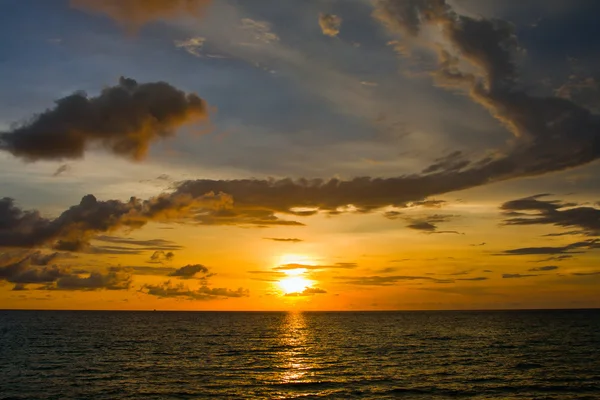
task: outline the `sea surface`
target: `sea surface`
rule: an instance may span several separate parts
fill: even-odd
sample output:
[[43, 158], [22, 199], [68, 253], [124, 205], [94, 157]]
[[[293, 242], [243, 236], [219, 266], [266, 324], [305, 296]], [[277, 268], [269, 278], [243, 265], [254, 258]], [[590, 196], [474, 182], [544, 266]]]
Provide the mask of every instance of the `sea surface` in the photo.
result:
[[304, 313], [230, 312], [99, 312], [77, 311], [0, 311], [0, 399], [234, 399], [307, 399], [320, 398], [343, 399], [600, 399], [600, 310], [564, 311], [408, 312], [310, 312]]

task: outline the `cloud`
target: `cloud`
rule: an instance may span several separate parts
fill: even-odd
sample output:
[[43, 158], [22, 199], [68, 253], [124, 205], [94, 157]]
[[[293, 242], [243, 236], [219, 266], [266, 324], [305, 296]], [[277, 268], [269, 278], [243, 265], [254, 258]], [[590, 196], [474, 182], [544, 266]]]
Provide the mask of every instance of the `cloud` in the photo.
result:
[[126, 266], [128, 267], [123, 267], [123, 269], [130, 272], [135, 275], [143, 275], [160, 276], [167, 275], [175, 271], [175, 268], [167, 267], [163, 267], [141, 266]]
[[28, 161], [73, 159], [82, 158], [87, 150], [99, 146], [106, 148], [113, 154], [133, 160], [141, 160], [146, 157], [150, 145], [158, 141], [174, 136], [178, 128], [186, 124], [206, 120], [208, 115], [206, 102], [195, 94], [187, 94], [164, 82], [138, 84], [135, 80], [121, 77], [117, 85], [105, 88], [97, 97], [89, 97], [83, 93], [76, 93], [58, 100], [55, 107], [35, 116], [30, 120], [7, 132], [0, 132], [0, 149], [7, 151], [15, 156]]
[[557, 246], [517, 248], [516, 249], [506, 250], [501, 253], [495, 255], [551, 255], [575, 253], [582, 253], [581, 249], [591, 250], [600, 248], [600, 243], [596, 240], [588, 240], [586, 241], [577, 242], [562, 246]]
[[[182, 246], [178, 245], [171, 241], [162, 239], [139, 240], [128, 238], [124, 238], [112, 236], [105, 235], [102, 235], [92, 238], [96, 241], [120, 244], [146, 248], [155, 248], [160, 251], [169, 250], [177, 250], [182, 248]], [[174, 253], [170, 253], [171, 259]]]
[[69, 276], [70, 272], [68, 269], [62, 268], [56, 265], [50, 266], [41, 266], [35, 264], [35, 260], [31, 254], [11, 257], [0, 262], [0, 279], [11, 283], [20, 284], [35, 284], [52, 283], [63, 277]]
[[[385, 274], [392, 273], [398, 271], [399, 268], [395, 267], [386, 267], [384, 268], [383, 268], [375, 270], [376, 273]], [[393, 262], [395, 261], [390, 261]]]
[[209, 274], [209, 269], [201, 264], [190, 264], [180, 268], [169, 274], [169, 276], [173, 277], [177, 277], [183, 279], [190, 279], [194, 278], [201, 279], [206, 279], [214, 274]]
[[173, 252], [169, 251], [165, 253], [165, 251], [161, 250], [159, 250], [154, 252], [151, 256], [149, 261], [146, 263], [162, 264], [165, 262], [169, 262], [173, 260], [174, 256], [175, 256]]
[[437, 159], [436, 159], [434, 163], [423, 170], [423, 173], [431, 173], [441, 171], [459, 171], [464, 168], [470, 165], [470, 161], [464, 159], [464, 157], [461, 151], [456, 151], [448, 155]]
[[577, 276], [593, 276], [600, 275], [600, 271], [596, 271], [592, 272], [586, 272], [572, 273], [572, 275]]
[[452, 215], [447, 215], [433, 214], [435, 215], [426, 216], [418, 218], [410, 217], [406, 217], [413, 222], [406, 226], [411, 229], [421, 231], [428, 234], [461, 234], [460, 232], [447, 230], [442, 231], [438, 231], [437, 223], [441, 223], [446, 222], [456, 217]]
[[[526, 92], [518, 85], [519, 77], [512, 56], [519, 51], [513, 25], [503, 20], [470, 17], [457, 14], [445, 0], [419, 0], [409, 1], [377, 0], [374, 16], [386, 26], [391, 33], [403, 35], [403, 40], [398, 42], [403, 48], [423, 45], [437, 54], [438, 66], [432, 74], [438, 85], [453, 90], [465, 90], [472, 100], [484, 107], [514, 135], [512, 146], [507, 151], [476, 162], [463, 160], [459, 152], [454, 153], [447, 159], [440, 159], [425, 172], [442, 170], [455, 176], [455, 183], [470, 180], [475, 185], [511, 178], [542, 174], [581, 165], [597, 159], [600, 153], [600, 117], [564, 98], [535, 96]], [[437, 39], [436, 30], [442, 34], [442, 40]], [[409, 58], [412, 52], [403, 51]]]
[[62, 164], [64, 165], [59, 166], [55, 172], [53, 174], [54, 177], [56, 177], [69, 171], [70, 171], [71, 167], [67, 164]]
[[295, 297], [312, 296], [318, 294], [325, 294], [328, 292], [324, 290], [319, 288], [314, 288], [310, 287], [305, 289], [301, 292], [286, 293], [285, 296], [290, 297]]
[[318, 20], [319, 24], [324, 35], [334, 37], [339, 34], [342, 22], [342, 18], [336, 15], [330, 14], [325, 14], [321, 13]]
[[536, 272], [551, 271], [559, 269], [559, 267], [557, 266], [544, 266], [540, 267], [537, 267], [529, 269], [527, 270], [530, 272]]
[[112, 268], [105, 274], [98, 272], [89, 272], [81, 270], [74, 270], [56, 265], [49, 266], [36, 264], [36, 253], [29, 253], [31, 254], [18, 255], [0, 260], [0, 281], [3, 280], [14, 284], [22, 289], [14, 289], [19, 290], [25, 289], [25, 285], [30, 284], [39, 284], [43, 285], [40, 289], [49, 290], [97, 290], [101, 289], [114, 290], [124, 290], [128, 289], [131, 283], [131, 276], [126, 270], [119, 267]]
[[237, 290], [233, 290], [225, 288], [209, 288], [208, 286], [204, 285], [196, 289], [190, 289], [182, 283], [174, 284], [170, 281], [167, 281], [158, 285], [143, 285], [141, 291], [144, 293], [161, 298], [180, 298], [190, 300], [195, 300], [206, 301], [227, 298], [232, 298], [249, 297], [249, 292], [247, 289], [239, 288]]
[[438, 279], [425, 276], [410, 276], [396, 275], [394, 276], [375, 276], [353, 277], [336, 277], [347, 284], [365, 286], [391, 286], [404, 281], [420, 281], [418, 280], [429, 281], [439, 283], [451, 283], [455, 280]]
[[193, 37], [188, 39], [179, 41], [178, 39], [174, 41], [175, 46], [179, 48], [183, 48], [188, 53], [197, 57], [203, 57], [200, 51], [205, 43], [206, 39], [202, 37]]
[[[403, 34], [403, 40], [413, 43], [424, 42], [437, 51], [439, 64], [434, 73], [437, 83], [453, 90], [463, 88], [472, 99], [487, 109], [513, 133], [513, 144], [505, 151], [460, 165], [462, 154], [454, 153], [434, 163], [425, 173], [387, 178], [359, 177], [351, 180], [329, 179], [288, 179], [194, 180], [181, 182], [174, 192], [161, 196], [164, 201], [184, 195], [194, 200], [210, 193], [227, 193], [236, 203], [230, 208], [206, 209], [193, 215], [194, 221], [205, 225], [302, 226], [301, 222], [283, 219], [281, 215], [306, 216], [294, 210], [301, 206], [332, 214], [344, 212], [368, 212], [388, 206], [404, 207], [410, 202], [421, 201], [431, 196], [475, 187], [504, 180], [543, 174], [585, 164], [598, 158], [600, 143], [598, 136], [600, 125], [598, 116], [566, 99], [555, 97], [537, 97], [524, 92], [517, 84], [516, 68], [510, 56], [518, 49], [512, 28], [507, 22], [457, 15], [443, 0], [395, 2], [388, 0], [378, 0], [376, 15], [394, 33]], [[62, 108], [70, 111], [72, 107], [93, 102], [83, 96], [75, 95], [62, 100], [56, 109], [48, 111], [29, 124], [3, 135], [4, 147], [27, 158], [66, 158], [80, 156], [90, 140], [88, 135], [78, 136], [78, 146], [62, 148], [53, 141], [30, 141], [48, 121], [62, 128]], [[21, 224], [17, 241], [14, 232], [0, 227], [0, 245], [10, 241], [38, 245], [56, 240], [55, 224], [32, 211], [21, 215]], [[276, 40], [266, 24], [246, 19], [242, 24], [258, 40]], [[441, 51], [419, 32], [432, 27], [441, 30], [443, 37]], [[118, 147], [116, 152], [135, 158], [139, 148], [149, 145], [147, 139], [124, 148]], [[134, 92], [143, 86], [123, 79], [116, 91], [130, 97], [130, 87], [135, 86]], [[206, 117], [203, 101], [196, 97], [198, 116]], [[180, 214], [163, 216], [165, 220], [182, 218]], [[17, 137], [22, 137], [26, 145], [16, 145]], [[131, 114], [118, 108], [115, 115]], [[103, 127], [106, 122], [88, 125]], [[164, 84], [151, 84], [165, 88], [171, 86]], [[347, 205], [353, 205], [355, 211], [348, 211]], [[94, 143], [106, 141], [95, 137]], [[116, 216], [119, 226], [123, 217]], [[109, 141], [108, 146], [114, 148], [114, 143]]]
[[473, 277], [471, 278], [460, 278], [454, 279], [457, 281], [484, 281], [490, 279], [486, 277]]
[[600, 236], [600, 209], [587, 206], [579, 206], [575, 203], [566, 203], [556, 200], [539, 200], [549, 194], [542, 194], [506, 202], [500, 207], [507, 218], [503, 221], [505, 225], [552, 225], [562, 227], [579, 229], [579, 231], [570, 231], [562, 234], [584, 234], [588, 236]]
[[44, 266], [48, 265], [53, 261], [60, 257], [62, 255], [58, 252], [48, 253], [44, 253], [37, 251], [29, 254], [29, 260], [32, 265], [37, 265]]
[[[278, 42], [280, 39], [277, 34], [273, 33], [269, 23], [265, 21], [259, 21], [248, 18], [243, 18], [241, 21], [241, 29], [247, 32], [253, 40], [255, 42], [267, 44]], [[253, 44], [251, 43], [243, 43], [246, 44]]]
[[598, 80], [600, 75], [595, 76], [583, 76], [577, 73], [574, 73], [569, 76], [567, 81], [560, 86], [555, 92], [555, 96], [571, 100], [596, 111], [600, 109], [600, 85]]
[[90, 276], [82, 277], [75, 275], [69, 275], [61, 277], [56, 280], [55, 286], [47, 286], [43, 289], [52, 290], [83, 290], [87, 291], [92, 290], [128, 290], [132, 282], [131, 275], [120, 268], [116, 267], [104, 274], [99, 272], [93, 272], [88, 275]]
[[432, 208], [440, 208], [447, 203], [447, 202], [443, 200], [429, 199], [425, 199], [427, 200], [413, 201], [406, 204], [406, 207], [411, 208], [415, 207]]
[[302, 239], [294, 238], [271, 238], [265, 237], [264, 240], [267, 240], [279, 242], [285, 242], [296, 243], [303, 242], [303, 240]]
[[567, 254], [565, 255], [554, 256], [534, 261], [535, 262], [545, 262], [556, 261], [558, 262], [573, 258], [573, 256]]
[[503, 273], [502, 278], [507, 279], [517, 279], [531, 277], [535, 277], [540, 275], [534, 274], [504, 274]]
[[106, 15], [120, 24], [132, 30], [136, 30], [145, 24], [159, 20], [177, 18], [192, 15], [197, 17], [201, 15], [211, 2], [211, 0], [100, 0], [70, 0], [71, 7], [90, 12]]
[[278, 271], [282, 271], [300, 269], [314, 270], [335, 269], [353, 269], [358, 267], [358, 263], [337, 263], [329, 265], [312, 265], [304, 264], [292, 263], [290, 264], [286, 264], [273, 268], [273, 270]]
[[[124, 228], [131, 229], [140, 228], [150, 221], [177, 221], [199, 210], [214, 209], [228, 206], [231, 202], [231, 197], [209, 193], [205, 196], [193, 197], [186, 195], [163, 194], [146, 200], [140, 200], [132, 197], [127, 203], [117, 200], [99, 201], [92, 195], [84, 196], [79, 205], [73, 206], [54, 219], [44, 217], [37, 211], [25, 211], [15, 206], [13, 200], [9, 198], [0, 199], [0, 247], [20, 247], [31, 248], [45, 246], [50, 246], [58, 250], [71, 251], [81, 251], [89, 247], [89, 242], [99, 233], [111, 232]], [[123, 239], [109, 239], [105, 236], [101, 240], [119, 241]], [[135, 242], [125, 240], [129, 245]]]
[[477, 247], [481, 246], [485, 246], [486, 244], [486, 242], [482, 242], [480, 243], [474, 244], [470, 244], [470, 246]]

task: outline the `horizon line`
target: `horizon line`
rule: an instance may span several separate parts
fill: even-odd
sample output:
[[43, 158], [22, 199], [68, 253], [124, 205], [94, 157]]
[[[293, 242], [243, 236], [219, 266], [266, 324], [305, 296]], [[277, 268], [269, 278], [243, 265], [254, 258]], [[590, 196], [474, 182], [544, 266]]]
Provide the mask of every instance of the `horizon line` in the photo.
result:
[[589, 311], [600, 310], [600, 307], [585, 307], [581, 308], [506, 308], [474, 309], [417, 309], [405, 310], [400, 309], [358, 310], [191, 310], [169, 309], [40, 309], [18, 308], [0, 308], [0, 312], [9, 311], [43, 311], [58, 312], [62, 311], [69, 312], [185, 312], [208, 313], [340, 313], [363, 312], [378, 312], [382, 313], [387, 312], [488, 312], [511, 311]]

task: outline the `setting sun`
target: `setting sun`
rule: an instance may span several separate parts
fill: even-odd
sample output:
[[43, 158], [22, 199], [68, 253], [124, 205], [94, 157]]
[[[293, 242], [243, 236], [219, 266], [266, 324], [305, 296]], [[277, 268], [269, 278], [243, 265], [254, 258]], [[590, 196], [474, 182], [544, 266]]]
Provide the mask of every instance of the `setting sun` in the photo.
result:
[[309, 280], [305, 279], [301, 277], [289, 277], [291, 278], [286, 278], [278, 282], [279, 285], [285, 294], [295, 293], [299, 293], [303, 291], [307, 288], [311, 286], [313, 282]]

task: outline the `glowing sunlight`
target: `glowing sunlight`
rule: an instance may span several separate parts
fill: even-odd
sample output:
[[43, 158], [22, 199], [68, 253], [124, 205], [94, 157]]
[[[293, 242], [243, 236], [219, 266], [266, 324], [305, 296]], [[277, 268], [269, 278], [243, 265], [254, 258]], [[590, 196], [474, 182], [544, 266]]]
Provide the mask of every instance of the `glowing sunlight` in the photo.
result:
[[285, 278], [278, 282], [278, 284], [285, 294], [296, 293], [300, 293], [313, 284], [313, 282], [304, 278], [295, 276], [295, 277]]

